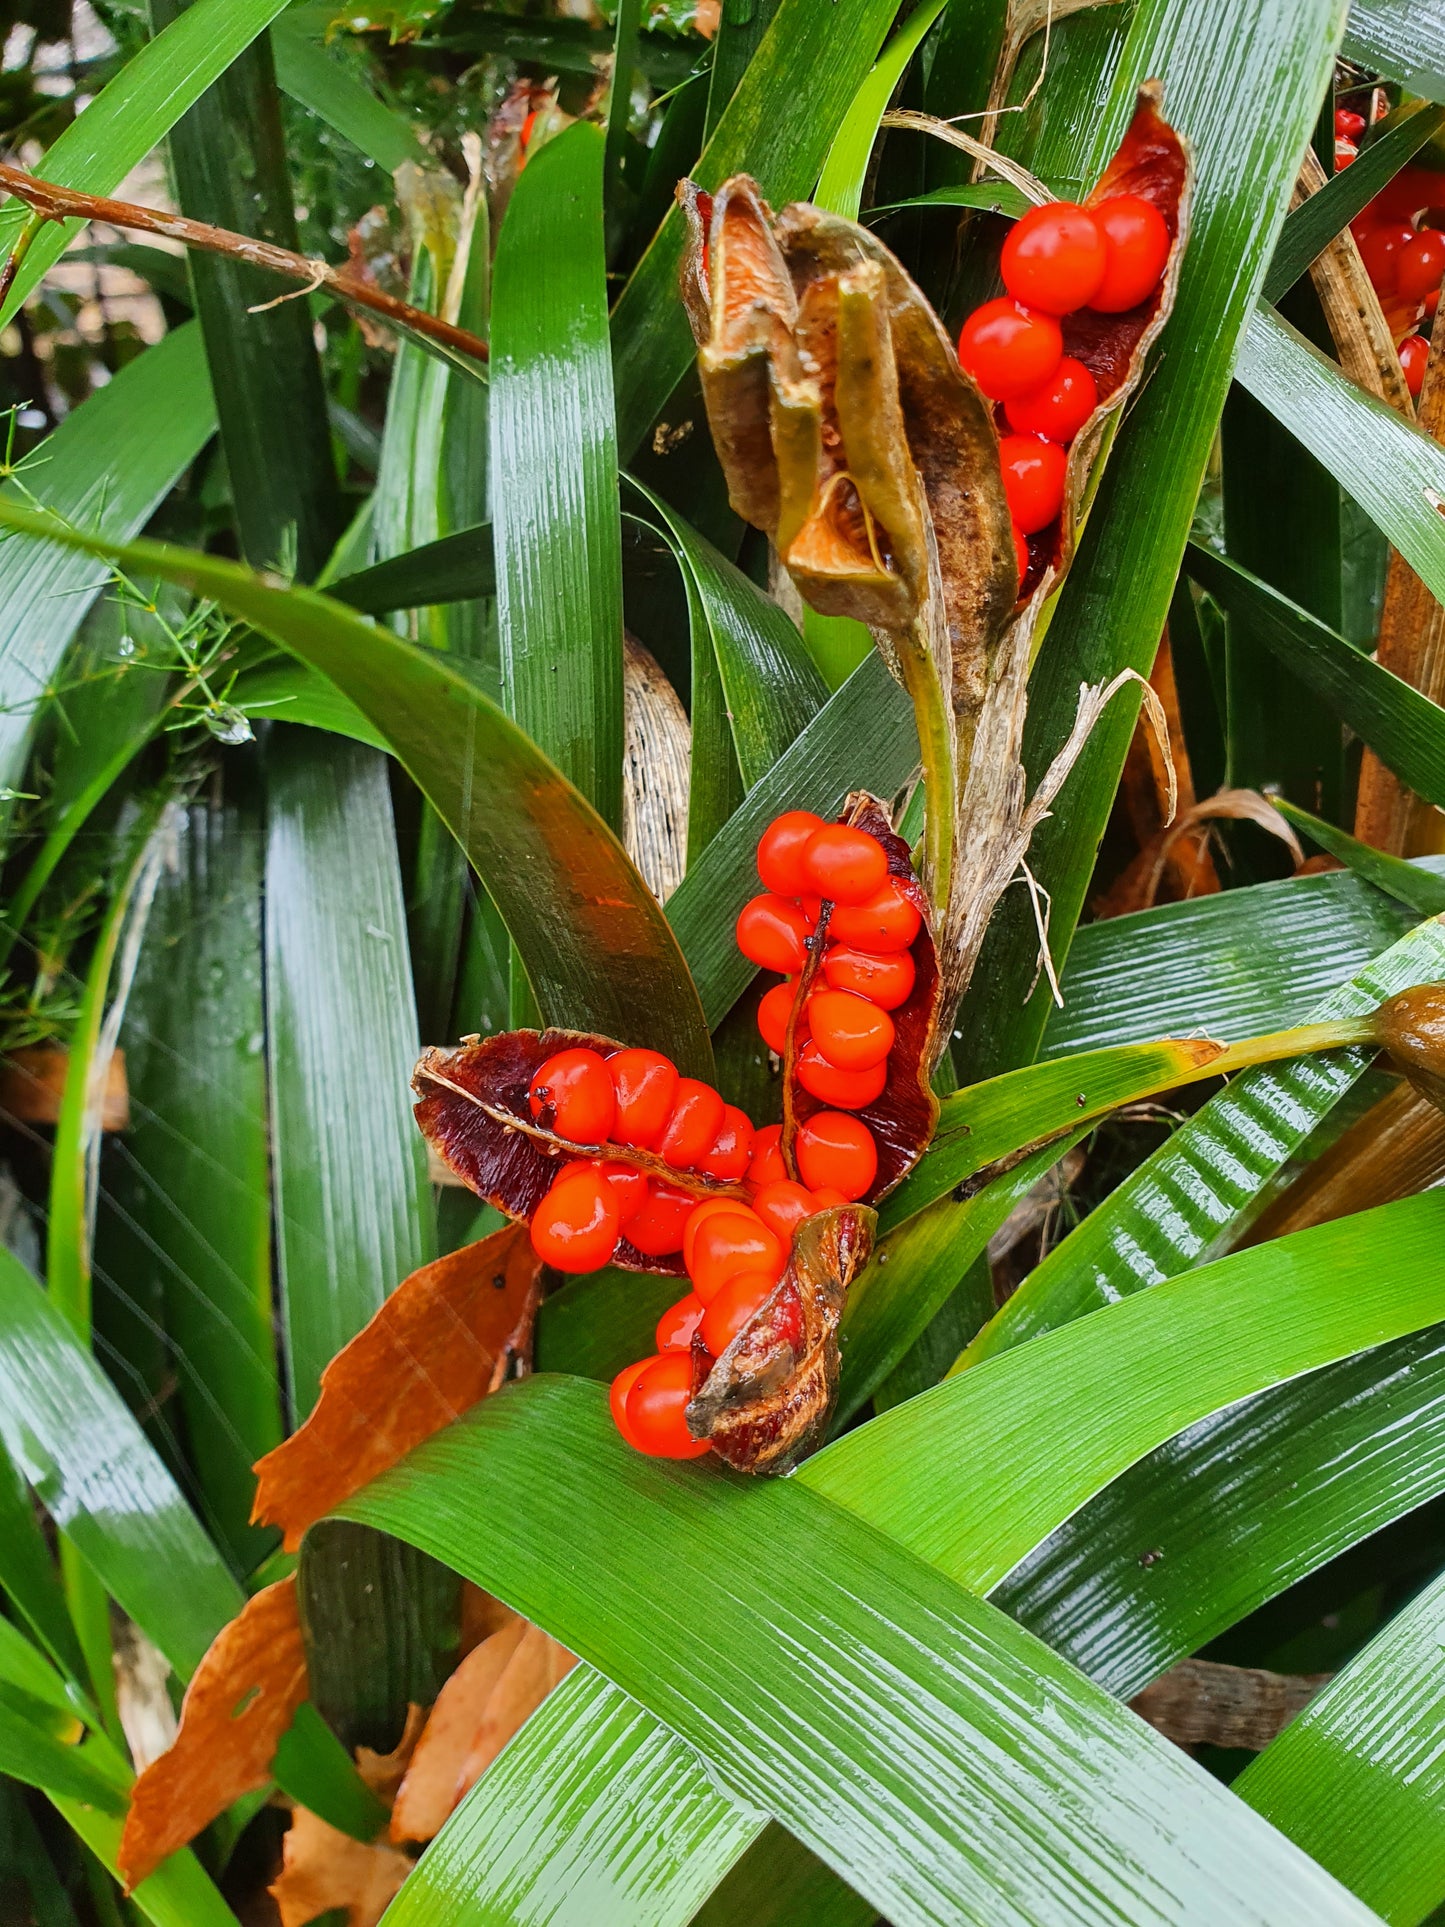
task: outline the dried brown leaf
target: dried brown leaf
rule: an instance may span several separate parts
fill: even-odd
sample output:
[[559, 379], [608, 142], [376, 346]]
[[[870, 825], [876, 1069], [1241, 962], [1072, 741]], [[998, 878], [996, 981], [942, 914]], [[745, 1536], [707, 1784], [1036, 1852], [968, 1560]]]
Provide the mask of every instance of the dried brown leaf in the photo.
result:
[[116, 1860], [128, 1891], [243, 1795], [268, 1783], [273, 1755], [309, 1688], [293, 1578], [262, 1588], [218, 1635], [199, 1664], [185, 1695], [176, 1741], [135, 1782]]
[[461, 1767], [457, 1799], [461, 1799], [556, 1685], [577, 1662], [574, 1656], [536, 1625], [530, 1625], [513, 1652], [488, 1701]]
[[389, 1834], [393, 1843], [429, 1840], [436, 1834], [465, 1791], [461, 1774], [494, 1691], [529, 1629], [526, 1621], [516, 1617], [477, 1645], [445, 1682], [426, 1722], [394, 1802]]
[[323, 1370], [319, 1402], [301, 1429], [257, 1463], [258, 1486], [252, 1514], [254, 1522], [281, 1526], [287, 1549], [294, 1549], [309, 1526], [503, 1382], [511, 1359], [526, 1353], [538, 1298], [540, 1267], [524, 1230], [512, 1226], [418, 1270], [402, 1282], [369, 1323]]
[[280, 1914], [281, 1927], [303, 1927], [336, 1909], [344, 1913], [347, 1927], [376, 1927], [414, 1866], [410, 1857], [383, 1843], [365, 1844], [334, 1828], [306, 1809], [298, 1807], [283, 1840], [283, 1870], [269, 1890]]

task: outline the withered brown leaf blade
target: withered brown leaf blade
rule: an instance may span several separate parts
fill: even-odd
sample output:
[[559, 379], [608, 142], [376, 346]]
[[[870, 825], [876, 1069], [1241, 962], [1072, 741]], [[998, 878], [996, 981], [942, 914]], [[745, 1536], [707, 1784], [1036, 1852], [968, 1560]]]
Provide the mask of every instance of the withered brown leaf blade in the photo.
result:
[[695, 1437], [708, 1439], [716, 1453], [734, 1469], [751, 1474], [781, 1474], [790, 1470], [824, 1443], [837, 1393], [839, 1358], [836, 1333], [849, 1286], [870, 1254], [877, 1217], [866, 1207], [848, 1204], [823, 1212], [799, 1224], [785, 1275], [766, 1303], [712, 1366], [687, 1407], [687, 1424]]
[[407, 1855], [381, 1842], [366, 1844], [334, 1828], [307, 1809], [298, 1807], [283, 1840], [283, 1869], [269, 1889], [283, 1927], [305, 1927], [323, 1917], [340, 1912], [347, 1927], [377, 1927], [415, 1864]]
[[307, 1528], [501, 1383], [510, 1360], [527, 1348], [539, 1293], [540, 1266], [523, 1227], [512, 1226], [423, 1267], [401, 1283], [367, 1325], [323, 1370], [318, 1405], [297, 1432], [258, 1462], [253, 1522], [281, 1526], [287, 1549], [295, 1549]]
[[116, 1857], [128, 1892], [243, 1795], [267, 1784], [276, 1748], [308, 1693], [307, 1668], [292, 1577], [260, 1590], [220, 1632], [200, 1662], [185, 1694], [176, 1740], [136, 1780]]
[[[563, 1139], [532, 1118], [527, 1100], [532, 1077], [548, 1058], [562, 1050], [581, 1046], [608, 1055], [622, 1046], [596, 1035], [552, 1029], [544, 1031], [520, 1030], [465, 1042], [454, 1051], [431, 1049], [422, 1056], [413, 1078], [417, 1123], [438, 1155], [479, 1195], [514, 1218], [529, 1219], [566, 1159], [601, 1157], [629, 1165], [677, 1189], [694, 1193], [699, 1199], [716, 1195], [743, 1195], [741, 1188], [671, 1167], [654, 1153], [614, 1144], [584, 1145]], [[623, 1239], [610, 1262], [621, 1268], [681, 1276], [680, 1257], [647, 1258]]]

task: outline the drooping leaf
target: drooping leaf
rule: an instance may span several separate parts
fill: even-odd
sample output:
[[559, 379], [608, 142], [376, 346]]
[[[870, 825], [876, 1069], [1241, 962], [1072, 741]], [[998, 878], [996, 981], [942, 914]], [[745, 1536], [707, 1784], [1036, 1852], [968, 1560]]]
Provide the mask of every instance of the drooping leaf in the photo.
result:
[[1292, 825], [1351, 870], [1419, 914], [1438, 916], [1445, 912], [1445, 883], [1426, 869], [1364, 843], [1283, 799], [1275, 799], [1275, 805]]
[[[122, 545], [69, 532], [0, 500], [0, 523], [83, 553], [109, 556], [214, 597], [336, 682], [385, 738], [470, 855], [525, 955], [530, 976], [544, 1003], [609, 1035], [631, 1023], [638, 982], [646, 982], [651, 1041], [689, 1072], [706, 1074], [711, 1066], [706, 1026], [684, 960], [655, 901], [600, 818], [473, 682], [464, 666], [374, 627], [314, 591], [280, 589], [232, 563], [149, 543]], [[896, 740], [889, 740], [880, 754], [896, 754]], [[477, 783], [483, 768], [492, 781]]]

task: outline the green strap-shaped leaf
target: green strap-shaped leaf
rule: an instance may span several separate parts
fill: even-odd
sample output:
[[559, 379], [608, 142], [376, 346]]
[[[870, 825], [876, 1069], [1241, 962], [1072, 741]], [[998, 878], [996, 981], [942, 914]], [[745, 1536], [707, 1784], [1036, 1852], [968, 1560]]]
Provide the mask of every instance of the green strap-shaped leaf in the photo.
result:
[[1344, 52], [1367, 71], [1403, 83], [1412, 91], [1437, 101], [1445, 100], [1445, 23], [1433, 7], [1418, 6], [1411, 0], [1354, 0], [1349, 11]]
[[750, 789], [761, 780], [824, 706], [829, 693], [796, 628], [783, 610], [661, 498], [634, 482], [677, 559], [703, 625], [703, 639], [714, 656], [744, 785]]
[[1430, 802], [1445, 803], [1445, 710], [1305, 610], [1238, 565], [1199, 546], [1191, 544], [1186, 563], [1188, 570], [1227, 610], [1247, 620], [1250, 635], [1258, 638], [1415, 792]]
[[1359, 387], [1275, 311], [1260, 306], [1250, 322], [1235, 370], [1236, 379], [1296, 437], [1361, 507], [1434, 594], [1445, 597], [1445, 521], [1435, 503], [1445, 499], [1445, 450], [1386, 404]]
[[[1087, 925], [1076, 936], [1063, 980], [1064, 1008], [1053, 1013], [1043, 1042], [1048, 1059], [1167, 1033], [1212, 1036], [1231, 1041], [1301, 1023], [1317, 1002], [1412, 928], [1419, 914], [1352, 875], [1335, 873], [1235, 889]], [[1442, 859], [1427, 859], [1410, 867], [1437, 883], [1445, 871]]]
[[[1148, 671], [1164, 627], [1183, 549], [1243, 330], [1249, 321], [1329, 77], [1343, 10], [1336, 0], [1141, 0], [1121, 48], [1112, 38], [1113, 16], [1125, 23], [1124, 9], [1097, 9], [1097, 60], [1061, 92], [1051, 71], [1047, 86], [1049, 131], [1081, 107], [1092, 136], [1075, 147], [1064, 170], [1093, 180], [1118, 141], [1140, 84], [1153, 75], [1163, 81], [1163, 113], [1190, 142], [1196, 162], [1195, 190], [1177, 300], [1154, 366], [1119, 434], [1032, 676], [1022, 762], [1031, 775], [1044, 770], [1075, 722], [1080, 683], [1107, 681], [1125, 667]], [[1083, 903], [1137, 714], [1137, 697], [1122, 694], [1102, 719], [1062, 793], [1059, 807], [1034, 838], [1028, 862], [1051, 897], [1050, 931], [1055, 960], [1064, 958]], [[1036, 976], [1038, 938], [1026, 892], [1018, 890], [1001, 904], [962, 1013], [954, 1058], [965, 1078], [982, 1077], [1033, 1057], [1051, 1004], [1046, 985], [1025, 1000]], [[1113, 79], [1106, 113], [1094, 107], [1101, 79]]]
[[[288, 0], [200, 0], [130, 59], [47, 151], [36, 171], [51, 182], [96, 194], [110, 194], [238, 56], [288, 4]], [[0, 327], [8, 322], [84, 224], [78, 220], [48, 224], [33, 242], [0, 312]], [[24, 206], [14, 200], [0, 211], [0, 251], [8, 252], [28, 218]]]
[[883, 113], [923, 39], [943, 10], [947, 0], [923, 0], [888, 44], [874, 68], [859, 87], [831, 145], [813, 196], [816, 205], [854, 220], [858, 218], [866, 174]]
[[491, 345], [493, 521], [504, 703], [511, 714], [615, 829], [621, 822], [622, 718], [622, 588], [616, 437], [601, 214], [605, 137], [597, 126], [580, 122], [536, 151], [518, 179], [499, 237], [495, 266]]
[[327, 123], [389, 174], [406, 162], [423, 164], [429, 159], [410, 122], [382, 102], [349, 68], [326, 51], [292, 7], [290, 17], [282, 16], [273, 27], [271, 34], [278, 82], [286, 93]]
[[401, 882], [384, 764], [374, 751], [287, 732], [268, 746], [265, 908], [266, 989], [274, 1179], [290, 1399], [298, 1420], [312, 1410], [323, 1366], [366, 1324], [395, 1285], [434, 1254], [434, 1231], [424, 1149], [409, 1112], [409, 1076], [419, 1054]]
[[1283, 798], [1270, 799], [1293, 826], [1364, 879], [1425, 917], [1445, 914], [1445, 882], [1426, 868], [1368, 845]]
[[86, 1803], [111, 1816], [123, 1816], [128, 1801], [125, 1784], [93, 1762], [90, 1751], [65, 1742], [36, 1721], [25, 1717], [23, 1697], [0, 1685], [0, 1772], [42, 1790]]
[[[138, 1885], [129, 1899], [153, 1927], [239, 1927], [238, 1920], [189, 1848], [169, 1857], [156, 1872]], [[121, 1834], [122, 1820], [83, 1802], [55, 1794], [52, 1801], [69, 1825], [114, 1876]]]
[[6, 1451], [0, 1447], [0, 1588], [30, 1633], [71, 1681], [79, 1685], [85, 1676], [85, 1662], [65, 1603], [64, 1594], [28, 1490]]
[[1234, 1791], [1349, 1886], [1387, 1921], [1420, 1921], [1445, 1898], [1445, 1757], [1440, 1741], [1445, 1694], [1445, 1580], [1443, 1575], [1406, 1606], [1234, 1782]]
[[[725, 1781], [770, 1810], [901, 1927], [927, 1927], [965, 1917], [991, 1922], [1047, 1917], [1064, 1897], [1078, 1922], [1250, 1921], [1367, 1920], [1369, 1914], [1295, 1850], [1250, 1821], [1220, 1786], [1007, 1619], [792, 1478], [741, 1488], [725, 1472], [641, 1460], [615, 1434], [601, 1388], [581, 1381], [535, 1378], [486, 1401], [349, 1502], [345, 1514], [411, 1538], [546, 1626], [708, 1756]], [[529, 1493], [528, 1519], [507, 1518], [504, 1494]], [[1051, 1710], [1044, 1744], [1033, 1712], [1042, 1700]]]
[[[1230, 1255], [1124, 1299], [966, 1371], [842, 1438], [798, 1474], [967, 1586], [989, 1589], [1071, 1511], [1142, 1456], [1198, 1419], [1276, 1383], [1430, 1324], [1440, 1316], [1439, 1294], [1427, 1284], [1428, 1252], [1445, 1230], [1445, 1197], [1429, 1192]], [[1088, 1411], [1092, 1422], [1059, 1434], [1058, 1413]], [[980, 1490], [1000, 1495], [985, 1509], [968, 1502]], [[1131, 1388], [1127, 1401], [1113, 1395], [1123, 1383]]]
[[496, 590], [491, 525], [484, 523], [458, 531], [326, 584], [328, 594], [365, 614], [379, 615], [406, 608], [423, 607], [487, 596]]
[[1255, 1395], [1195, 1423], [1124, 1472], [1031, 1552], [989, 1593], [993, 1601], [1123, 1699], [1325, 1563], [1445, 1491], [1445, 1329], [1438, 1325]]
[[825, 817], [834, 814], [851, 789], [861, 786], [889, 799], [902, 788], [918, 764], [917, 739], [911, 705], [874, 652], [822, 709], [750, 793], [687, 874], [667, 905], [668, 918], [688, 959], [709, 1023], [718, 1024], [756, 973], [737, 949], [733, 929], [738, 910], [760, 889], [755, 866], [757, 841], [773, 817], [786, 808], [810, 809]]
[[[123, 543], [140, 528], [215, 430], [216, 417], [199, 325], [187, 324], [142, 353], [55, 429], [20, 476], [0, 488], [0, 503], [23, 508], [32, 496], [67, 521]], [[0, 788], [19, 787], [37, 708], [52, 684], [66, 647], [110, 574], [106, 559], [64, 550], [30, 536], [13, 535], [0, 546]]]
[[122, 1031], [132, 1118], [107, 1184], [122, 1223], [110, 1228], [107, 1263], [124, 1265], [129, 1291], [163, 1302], [192, 1456], [208, 1521], [244, 1571], [268, 1551], [274, 1536], [249, 1527], [253, 1461], [281, 1440], [281, 1425], [271, 1295], [271, 1222], [261, 946], [262, 854], [258, 813], [233, 801], [190, 808], [176, 824], [176, 862], [161, 874]]
[[[840, 123], [874, 61], [897, 7], [893, 0], [783, 0], [693, 170], [702, 187], [711, 189], [739, 171], [751, 172], [774, 207], [809, 194]], [[696, 352], [676, 290], [685, 232], [680, 211], [671, 209], [615, 305], [612, 324], [620, 452], [627, 461]]]
[[50, 1514], [114, 1597], [184, 1678], [190, 1675], [218, 1629], [239, 1610], [244, 1598], [156, 1454], [109, 1381], [23, 1266], [6, 1251], [0, 1250], [0, 1439]]
[[1335, 174], [1323, 189], [1307, 198], [1285, 221], [1261, 295], [1266, 302], [1277, 303], [1334, 236], [1350, 222], [1409, 159], [1445, 125], [1445, 108], [1423, 108], [1405, 113], [1389, 131], [1374, 139], [1351, 165]]
[[671, 929], [618, 842], [589, 805], [471, 679], [463, 665], [379, 629], [322, 595], [301, 588], [285, 589], [222, 559], [146, 542], [125, 545], [68, 531], [0, 499], [0, 524], [83, 553], [117, 559], [215, 599], [335, 682], [385, 739], [468, 853], [519, 945], [549, 1021], [649, 1043], [695, 1074], [708, 1075], [712, 1053], [697, 993]]
[[[1329, 1051], [1245, 1070], [1185, 1122], [1044, 1258], [968, 1348], [959, 1363], [971, 1366], [1131, 1293], [1148, 1289], [1223, 1247], [1275, 1176], [1367, 1072], [1376, 1054], [1369, 1046]], [[1366, 1014], [1399, 990], [1445, 978], [1445, 923], [1427, 922], [1321, 1003], [1317, 1019]]]

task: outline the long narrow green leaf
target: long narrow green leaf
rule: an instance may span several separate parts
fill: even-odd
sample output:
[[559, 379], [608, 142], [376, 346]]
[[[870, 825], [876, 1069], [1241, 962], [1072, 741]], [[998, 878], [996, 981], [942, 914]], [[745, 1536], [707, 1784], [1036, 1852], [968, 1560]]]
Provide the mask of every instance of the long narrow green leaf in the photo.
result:
[[[47, 151], [37, 171], [58, 185], [108, 195], [164, 137], [175, 123], [286, 5], [289, 0], [197, 0], [197, 4], [133, 56]], [[7, 323], [83, 225], [78, 219], [50, 225], [35, 239], [0, 311], [0, 327]], [[13, 202], [0, 211], [0, 250], [9, 251], [27, 216], [21, 203]]]
[[1445, 24], [1434, 9], [1415, 6], [1411, 0], [1355, 0], [1350, 9], [1344, 51], [1367, 71], [1378, 71], [1383, 77], [1404, 83], [1411, 90], [1437, 101], [1445, 99]]
[[[1236, 889], [1089, 925], [1078, 931], [1063, 980], [1065, 1007], [1052, 1015], [1042, 1053], [1050, 1059], [1167, 1033], [1212, 1036], [1231, 1041], [1300, 1023], [1319, 1000], [1412, 928], [1419, 915], [1352, 875], [1334, 873]], [[1445, 868], [1440, 858], [1410, 866], [1437, 883]]]
[[[616, 1437], [599, 1386], [537, 1377], [486, 1401], [347, 1504], [346, 1514], [410, 1537], [550, 1628], [709, 1757], [728, 1784], [765, 1805], [901, 1927], [955, 1919], [1036, 1919], [1066, 1901], [1079, 1922], [1218, 1920], [1367, 1920], [1368, 1914], [1278, 1838], [1251, 1824], [1219, 1786], [1005, 1618], [791, 1478], [740, 1489], [725, 1473], [642, 1461]], [[524, 1487], [533, 1497], [525, 1527], [508, 1519], [503, 1495]], [[1031, 1715], [1042, 1694], [1051, 1710], [1045, 1745]], [[706, 1615], [677, 1605], [707, 1599]]]
[[5, 1449], [0, 1447], [0, 1588], [7, 1596], [14, 1612], [69, 1680], [79, 1684], [84, 1676], [84, 1660], [67, 1608], [60, 1582], [28, 1490]]
[[[48, 437], [21, 476], [0, 488], [0, 502], [21, 507], [34, 498], [66, 521], [122, 543], [136, 533], [215, 430], [216, 417], [199, 326], [188, 323], [130, 362], [115, 379], [89, 398]], [[0, 788], [19, 786], [37, 707], [50, 689], [65, 650], [110, 573], [107, 561], [37, 541], [33, 535], [10, 535], [0, 553]]]
[[[1277, 1383], [1431, 1324], [1440, 1314], [1429, 1254], [1445, 1229], [1445, 1196], [1427, 1193], [1230, 1255], [1122, 1300], [966, 1371], [842, 1438], [806, 1465], [801, 1476], [967, 1586], [986, 1591], [1078, 1505], [1156, 1446], [1206, 1415]], [[1059, 1412], [1090, 1411], [1091, 1422], [1060, 1435]], [[981, 1489], [1000, 1495], [982, 1510], [968, 1500]]]
[[157, 1456], [110, 1383], [24, 1268], [6, 1250], [0, 1250], [0, 1439], [50, 1514], [118, 1602], [185, 1678], [192, 1672], [216, 1632], [241, 1607], [243, 1596]]
[[[1074, 723], [1080, 683], [1106, 681], [1124, 667], [1148, 670], [1166, 620], [1178, 568], [1242, 334], [1252, 313], [1326, 85], [1344, 10], [1339, 0], [1141, 0], [1122, 49], [1100, 48], [1100, 64], [1112, 83], [1108, 109], [1066, 170], [1092, 180], [1120, 138], [1139, 83], [1154, 75], [1163, 80], [1163, 112], [1191, 143], [1198, 171], [1177, 301], [1155, 364], [1118, 437], [1032, 677], [1022, 763], [1032, 773], [1042, 772]], [[1050, 940], [1057, 961], [1067, 954], [1133, 729], [1138, 698], [1126, 694], [1110, 707], [1063, 791], [1060, 806], [1034, 839], [1029, 865], [1051, 896]], [[1039, 943], [1026, 894], [1017, 890], [999, 909], [963, 1012], [955, 1060], [969, 1078], [986, 1075], [1034, 1055], [1050, 1006], [1047, 988], [1033, 992]], [[1051, 79], [1046, 88], [1049, 126], [1070, 116]], [[1088, 101], [1100, 77], [1082, 74], [1077, 85]]]
[[[637, 985], [647, 984], [646, 1041], [695, 1074], [709, 1074], [712, 1056], [705, 1021], [677, 940], [622, 848], [588, 804], [480, 690], [463, 665], [374, 627], [328, 598], [303, 589], [286, 590], [219, 558], [148, 543], [123, 545], [66, 530], [0, 499], [0, 524], [82, 553], [111, 557], [216, 599], [334, 681], [379, 731], [462, 844], [507, 921], [550, 1020], [625, 1038], [639, 1030]], [[830, 752], [840, 767], [842, 744]]]
[[[752, 173], [774, 207], [810, 193], [836, 130], [875, 58], [896, 9], [896, 0], [782, 0], [693, 171], [702, 186], [710, 189], [740, 170]], [[672, 208], [615, 305], [612, 324], [620, 452], [627, 461], [675, 385], [686, 372], [695, 348], [675, 288], [683, 241], [683, 218]]]
[[696, 593], [697, 606], [705, 627], [705, 642], [714, 655], [744, 785], [751, 790], [776, 763], [823, 707], [829, 693], [795, 626], [782, 609], [659, 497], [635, 484], [648, 503], [659, 527]]
[[121, 1169], [110, 1174], [109, 1195], [124, 1223], [122, 1255], [129, 1289], [144, 1297], [153, 1278], [174, 1352], [188, 1445], [208, 1517], [242, 1572], [255, 1565], [272, 1539], [248, 1525], [255, 1460], [281, 1440], [281, 1425], [271, 1298], [271, 1215], [262, 979], [262, 857], [260, 821], [255, 809], [228, 801], [190, 808], [176, 823], [178, 850], [160, 881], [122, 1031], [133, 1125], [116, 1147]]
[[1437, 1325], [1260, 1393], [1197, 1422], [1129, 1468], [1030, 1552], [991, 1592], [989, 1597], [1118, 1696], [1126, 1698], [1326, 1562], [1445, 1491], [1445, 1329]]
[[1277, 303], [1334, 236], [1352, 220], [1407, 161], [1445, 125], [1445, 108], [1423, 108], [1405, 114], [1389, 131], [1372, 140], [1353, 164], [1335, 174], [1322, 190], [1306, 199], [1287, 216], [1261, 294], [1266, 303]]
[[381, 615], [400, 609], [430, 606], [491, 595], [496, 588], [491, 525], [485, 523], [450, 534], [327, 584], [327, 594], [364, 614]]
[[1441, 1712], [1445, 1697], [1445, 1580], [1443, 1575], [1401, 1611], [1234, 1782], [1234, 1791], [1331, 1871], [1388, 1921], [1419, 1921], [1445, 1898], [1445, 1755], [1440, 1747]]
[[492, 468], [502, 481], [493, 498], [493, 523], [505, 707], [615, 829], [621, 823], [622, 715], [622, 592], [616, 432], [607, 318], [601, 213], [605, 139], [599, 127], [581, 122], [538, 150], [518, 179], [498, 241], [492, 319]]
[[389, 174], [406, 162], [424, 163], [428, 158], [411, 124], [402, 115], [379, 100], [366, 85], [318, 43], [303, 20], [282, 15], [271, 30], [277, 78], [286, 93], [326, 122]]
[[830, 148], [813, 197], [817, 205], [853, 220], [858, 218], [866, 174], [883, 113], [916, 51], [944, 8], [947, 0], [923, 0], [888, 44], [878, 62], [857, 91]]
[[1237, 564], [1198, 545], [1191, 545], [1185, 562], [1189, 572], [1230, 613], [1247, 621], [1250, 636], [1259, 639], [1413, 790], [1430, 802], [1445, 803], [1445, 710], [1348, 642], [1344, 637]]
[[[1145, 1290], [1221, 1249], [1289, 1157], [1294, 1156], [1370, 1068], [1375, 1052], [1367, 1047], [1321, 1053], [1243, 1071], [1127, 1176], [1089, 1216], [1051, 1251], [971, 1344], [959, 1364], [974, 1364], [1133, 1292]], [[1314, 1015], [1320, 1020], [1369, 1012], [1399, 990], [1445, 977], [1445, 924], [1432, 919], [1323, 1001]]]
[[770, 820], [785, 808], [811, 809], [826, 817], [834, 813], [852, 788], [863, 787], [889, 799], [902, 788], [917, 765], [917, 737], [910, 703], [875, 652], [860, 666], [755, 787], [688, 873], [667, 904], [667, 916], [688, 959], [709, 1023], [719, 1023], [755, 974], [755, 967], [738, 953], [732, 932], [737, 913], [758, 888], [755, 865], [757, 841]]
[[[241, 549], [255, 567], [275, 567], [312, 581], [325, 563], [343, 521], [325, 395], [307, 303], [276, 298], [295, 289], [230, 257], [195, 250], [188, 262], [196, 312], [203, 330]], [[180, 210], [190, 217], [295, 251], [299, 246], [289, 166], [269, 37], [263, 33], [233, 57], [224, 72], [172, 127], [169, 145]], [[179, 25], [205, 0], [150, 0], [153, 23], [160, 30]]]
[[1257, 308], [1244, 339], [1234, 375], [1339, 482], [1434, 593], [1445, 597], [1445, 520], [1434, 503], [1445, 498], [1445, 450], [1383, 402], [1351, 382], [1335, 365], [1272, 309]]
[[[239, 1927], [237, 1919], [192, 1852], [188, 1848], [170, 1857], [156, 1872], [138, 1885], [131, 1897], [132, 1903], [154, 1927]], [[70, 1826], [115, 1877], [117, 1859], [122, 1821], [89, 1805], [54, 1795], [52, 1801]]]
[[0, 1772], [44, 1791], [83, 1802], [113, 1816], [123, 1815], [128, 1801], [125, 1787], [90, 1761], [88, 1750], [66, 1743], [24, 1715], [21, 1698], [8, 1688], [0, 1687]]
[[419, 1053], [400, 879], [384, 765], [374, 752], [303, 736], [273, 740], [268, 752], [265, 973], [276, 1210], [290, 1397], [298, 1421], [313, 1408], [323, 1367], [369, 1320], [393, 1288], [433, 1254], [434, 1235], [423, 1145], [411, 1119], [407, 1083]]
[[1445, 915], [1445, 882], [1424, 867], [1375, 848], [1281, 798], [1270, 799], [1294, 827], [1365, 880], [1423, 916]]

